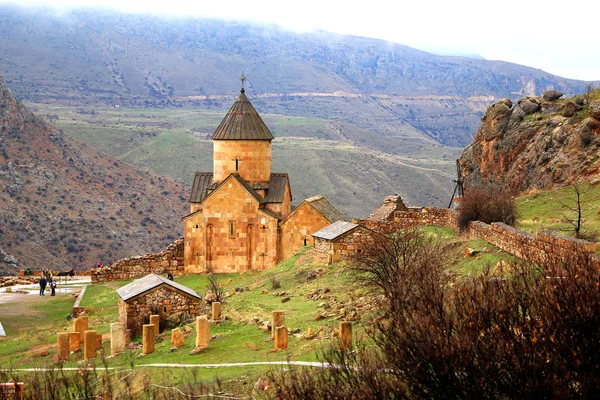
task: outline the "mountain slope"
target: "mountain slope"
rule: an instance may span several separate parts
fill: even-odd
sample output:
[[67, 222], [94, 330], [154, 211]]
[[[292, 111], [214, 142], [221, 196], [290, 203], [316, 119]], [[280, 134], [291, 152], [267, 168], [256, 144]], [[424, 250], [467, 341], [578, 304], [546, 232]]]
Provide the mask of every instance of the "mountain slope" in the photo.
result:
[[[337, 119], [340, 111], [354, 123], [366, 129], [371, 118], [377, 118], [381, 126], [372, 127], [379, 135], [405, 125], [446, 145], [461, 146], [468, 144], [477, 126], [477, 120], [491, 96], [496, 98], [538, 95], [550, 87], [571, 94], [584, 92], [584, 82], [560, 78], [542, 71], [510, 63], [458, 57], [443, 57], [380, 40], [325, 33], [296, 34], [271, 26], [245, 24], [202, 19], [172, 19], [98, 11], [78, 11], [58, 16], [50, 11], [34, 11], [0, 5], [0, 66], [7, 82], [21, 99], [36, 102], [51, 100], [164, 106], [181, 104], [194, 99], [203, 107], [215, 100], [204, 96], [235, 95], [240, 86], [237, 78], [243, 69], [249, 77], [248, 88], [255, 96], [285, 96], [284, 101], [271, 101], [291, 115]], [[363, 110], [354, 119], [345, 103], [359, 94]], [[331, 102], [315, 107], [306, 104], [325, 94], [332, 95]], [[473, 107], [469, 104], [482, 96], [486, 104]], [[430, 102], [424, 102], [417, 96], [427, 96]], [[266, 112], [282, 112], [267, 108]]]
[[90, 268], [99, 260], [105, 262], [128, 256], [159, 250], [181, 235], [181, 216], [185, 214], [188, 189], [182, 184], [148, 173], [136, 171], [125, 164], [66, 135], [33, 114], [18, 101], [6, 87], [0, 77], [0, 217], [0, 275], [27, 267], [38, 269], [45, 266], [55, 269]]

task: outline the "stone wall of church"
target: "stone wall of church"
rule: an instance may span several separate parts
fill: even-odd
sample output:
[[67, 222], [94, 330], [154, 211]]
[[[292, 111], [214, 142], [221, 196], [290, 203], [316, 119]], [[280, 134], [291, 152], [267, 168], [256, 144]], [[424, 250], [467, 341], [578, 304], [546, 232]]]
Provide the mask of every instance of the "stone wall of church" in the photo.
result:
[[282, 260], [288, 259], [298, 250], [305, 245], [306, 238], [306, 245], [314, 245], [314, 239], [311, 235], [321, 229], [332, 223], [320, 213], [309, 203], [303, 202], [295, 209], [293, 213], [288, 219], [283, 221], [280, 227], [281, 237], [281, 250], [280, 254]]
[[259, 204], [236, 179], [231, 178], [209, 197], [204, 200], [202, 211], [184, 218], [184, 261], [186, 273], [203, 273], [208, 272], [229, 273], [268, 268], [278, 263], [277, 238], [277, 218], [259, 211]]
[[213, 165], [214, 181], [220, 182], [227, 178], [230, 174], [236, 172], [236, 159], [238, 160], [237, 171], [244, 180], [251, 183], [257, 182], [266, 183], [270, 180], [272, 155], [271, 157], [271, 141], [267, 140], [213, 140]]
[[183, 245], [183, 239], [179, 239], [164, 250], [159, 253], [133, 257], [117, 261], [109, 266], [91, 269], [91, 277], [92, 283], [106, 282], [117, 280], [137, 278], [145, 276], [152, 273], [165, 275], [169, 273], [175, 276], [182, 274], [184, 270]]

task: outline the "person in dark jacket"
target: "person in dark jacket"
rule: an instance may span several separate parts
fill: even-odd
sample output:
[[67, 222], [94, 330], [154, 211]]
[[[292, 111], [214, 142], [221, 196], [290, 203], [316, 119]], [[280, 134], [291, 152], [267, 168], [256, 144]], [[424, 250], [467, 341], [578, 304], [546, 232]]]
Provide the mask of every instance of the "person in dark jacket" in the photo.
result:
[[47, 283], [46, 279], [43, 274], [39, 282], [40, 288], [40, 296], [44, 296], [44, 293]]

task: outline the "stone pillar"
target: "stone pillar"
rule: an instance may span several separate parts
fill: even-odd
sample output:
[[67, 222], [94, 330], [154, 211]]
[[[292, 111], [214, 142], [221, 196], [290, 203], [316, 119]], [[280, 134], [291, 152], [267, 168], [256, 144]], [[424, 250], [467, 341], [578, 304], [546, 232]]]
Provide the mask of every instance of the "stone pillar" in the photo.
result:
[[154, 333], [155, 335], [160, 333], [160, 316], [158, 315], [150, 315], [149, 320], [149, 324], [150, 324], [154, 325], [154, 329], [155, 329]]
[[221, 318], [221, 303], [219, 302], [213, 302], [212, 305], [212, 319], [215, 320], [220, 320]]
[[125, 340], [126, 346], [130, 344], [131, 342], [131, 329], [126, 329], [125, 332]]
[[119, 323], [112, 323], [110, 326], [110, 332], [111, 354], [113, 355], [124, 352], [126, 348], [125, 328], [123, 324]]
[[275, 332], [276, 328], [280, 326], [284, 326], [285, 322], [285, 318], [284, 313], [283, 311], [273, 311], [272, 314], [272, 322], [271, 327], [272, 337], [275, 337]]
[[340, 349], [344, 350], [352, 347], [352, 323], [348, 321], [343, 321], [345, 322], [340, 322], [339, 329], [339, 334], [338, 334]]
[[154, 338], [155, 326], [152, 324], [143, 324], [143, 354], [150, 354], [154, 352], [155, 348], [155, 336]]
[[58, 361], [68, 361], [70, 352], [69, 337], [69, 332], [57, 332], [57, 357]]
[[70, 352], [76, 351], [80, 349], [81, 345], [80, 335], [79, 332], [69, 332], [69, 348]]
[[88, 317], [86, 316], [82, 316], [74, 319], [73, 331], [75, 332], [79, 332], [80, 336], [80, 343], [85, 341], [84, 340], [84, 332], [88, 330]]
[[174, 328], [176, 329], [172, 329], [171, 338], [172, 346], [176, 347], [180, 347], [184, 345], [184, 337], [182, 331], [178, 328]]
[[[86, 360], [91, 359], [96, 357], [98, 340], [97, 339], [97, 331], [92, 331], [86, 330], [84, 333], [84, 357]], [[87, 318], [86, 321], [87, 323]]]
[[196, 347], [203, 348], [209, 348], [210, 336], [209, 323], [206, 315], [196, 317], [196, 333], [197, 331], [196, 339]]
[[287, 349], [288, 345], [288, 332], [286, 327], [282, 326], [279, 326], [274, 329], [275, 333], [275, 349]]

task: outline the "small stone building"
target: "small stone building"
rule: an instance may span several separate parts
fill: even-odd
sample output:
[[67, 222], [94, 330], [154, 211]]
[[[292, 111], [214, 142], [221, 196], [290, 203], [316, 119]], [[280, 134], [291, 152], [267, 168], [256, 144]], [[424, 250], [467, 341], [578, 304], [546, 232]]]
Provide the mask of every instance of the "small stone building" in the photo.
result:
[[314, 245], [314, 239], [311, 234], [328, 225], [336, 221], [345, 221], [348, 219], [322, 196], [318, 195], [306, 199], [291, 212], [280, 224], [281, 240], [284, 245], [281, 246], [281, 254], [280, 259], [284, 260], [294, 255], [297, 250], [303, 246], [310, 245]]
[[347, 258], [353, 254], [361, 251], [361, 245], [371, 232], [369, 229], [365, 228], [358, 224], [344, 221], [337, 221], [332, 224], [312, 234], [314, 238], [314, 261], [328, 265], [342, 260]]
[[148, 323], [150, 315], [156, 314], [160, 315], [161, 328], [167, 328], [174, 327], [194, 318], [198, 315], [201, 298], [196, 292], [185, 286], [155, 274], [151, 274], [117, 289], [119, 322], [125, 325], [131, 332], [133, 337], [142, 331], [143, 324]]

